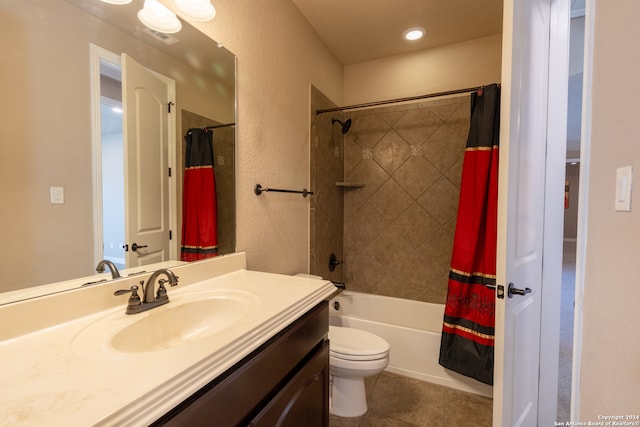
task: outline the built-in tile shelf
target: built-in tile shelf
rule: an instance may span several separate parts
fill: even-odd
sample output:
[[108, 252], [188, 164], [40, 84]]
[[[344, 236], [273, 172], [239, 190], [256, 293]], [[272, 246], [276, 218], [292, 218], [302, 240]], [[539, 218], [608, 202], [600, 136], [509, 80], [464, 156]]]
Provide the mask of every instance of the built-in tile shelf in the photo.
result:
[[336, 182], [336, 186], [339, 187], [358, 188], [363, 187], [367, 184], [362, 183], [342, 182]]

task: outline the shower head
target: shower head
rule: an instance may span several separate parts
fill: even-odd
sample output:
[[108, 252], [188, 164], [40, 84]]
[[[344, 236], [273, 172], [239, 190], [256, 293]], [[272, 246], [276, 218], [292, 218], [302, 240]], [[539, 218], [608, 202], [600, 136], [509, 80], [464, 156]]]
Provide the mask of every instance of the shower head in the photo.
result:
[[332, 119], [332, 124], [335, 124], [336, 122], [341, 124], [342, 128], [341, 129], [342, 134], [346, 134], [349, 130], [351, 126], [352, 122], [352, 120], [351, 119], [347, 119], [344, 123], [340, 120], [333, 118]]

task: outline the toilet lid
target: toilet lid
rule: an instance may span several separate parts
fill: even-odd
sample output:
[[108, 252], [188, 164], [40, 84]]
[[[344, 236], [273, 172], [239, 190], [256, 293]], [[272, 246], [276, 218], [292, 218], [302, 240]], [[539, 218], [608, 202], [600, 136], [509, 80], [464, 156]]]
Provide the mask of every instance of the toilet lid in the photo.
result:
[[384, 339], [372, 333], [362, 330], [351, 328], [330, 326], [329, 330], [330, 352], [332, 356], [344, 359], [355, 360], [372, 360], [382, 358], [388, 355], [390, 346]]

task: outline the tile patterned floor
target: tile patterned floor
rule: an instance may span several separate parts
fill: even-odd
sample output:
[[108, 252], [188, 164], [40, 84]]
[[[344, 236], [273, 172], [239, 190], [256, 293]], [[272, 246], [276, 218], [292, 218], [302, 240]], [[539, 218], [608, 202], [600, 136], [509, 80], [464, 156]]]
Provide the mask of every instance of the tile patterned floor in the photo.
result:
[[366, 379], [367, 394], [369, 410], [364, 416], [352, 418], [343, 418], [331, 416], [330, 427], [459, 427], [471, 426], [479, 427], [492, 425], [492, 399], [386, 372], [383, 372], [377, 376]]

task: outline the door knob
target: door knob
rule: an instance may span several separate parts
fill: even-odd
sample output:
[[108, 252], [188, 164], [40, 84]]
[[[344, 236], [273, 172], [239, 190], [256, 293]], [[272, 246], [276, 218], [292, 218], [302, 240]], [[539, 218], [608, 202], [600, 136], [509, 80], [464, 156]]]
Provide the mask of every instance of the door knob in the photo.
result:
[[508, 297], [511, 298], [515, 295], [519, 295], [523, 296], [527, 294], [532, 293], [532, 289], [531, 289], [527, 287], [524, 289], [525, 290], [516, 288], [515, 287], [513, 283], [509, 283], [508, 288]]
[[148, 245], [138, 245], [138, 244], [134, 242], [131, 247], [132, 251], [137, 251], [137, 249], [144, 248], [148, 247], [146, 246]]

